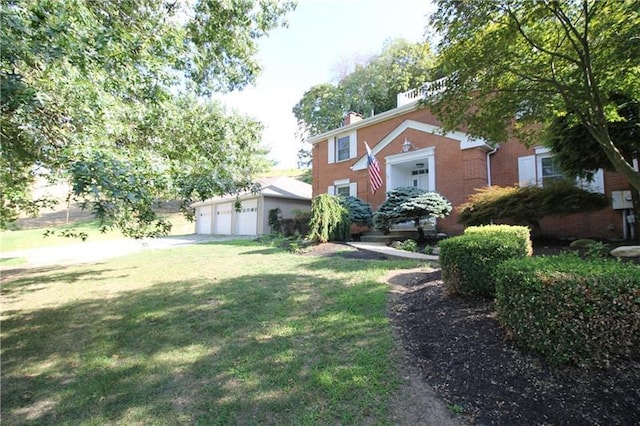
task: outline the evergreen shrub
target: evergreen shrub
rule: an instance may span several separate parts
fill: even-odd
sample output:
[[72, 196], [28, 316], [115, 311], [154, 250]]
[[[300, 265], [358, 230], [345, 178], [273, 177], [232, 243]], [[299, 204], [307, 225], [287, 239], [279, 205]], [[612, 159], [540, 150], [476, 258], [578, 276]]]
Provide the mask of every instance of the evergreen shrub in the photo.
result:
[[510, 260], [499, 265], [496, 274], [496, 309], [498, 319], [519, 346], [538, 352], [554, 364], [569, 363], [585, 366], [608, 366], [617, 359], [638, 359], [640, 355], [640, 271], [636, 265], [601, 259], [584, 260], [575, 255], [562, 255]]
[[530, 229], [526, 226], [500, 225], [487, 225], [483, 226], [470, 226], [465, 229], [464, 235], [477, 234], [485, 235], [489, 234], [493, 235], [510, 234], [520, 238], [526, 250], [528, 256], [533, 255], [533, 248], [530, 233], [531, 235]]
[[505, 226], [488, 226], [483, 229], [473, 230], [463, 235], [444, 240], [439, 243], [440, 251], [440, 261], [444, 286], [448, 294], [491, 297], [495, 297], [495, 272], [498, 265], [502, 262], [509, 259], [526, 257], [531, 255], [531, 243], [527, 233], [526, 240], [521, 230], [506, 231]]

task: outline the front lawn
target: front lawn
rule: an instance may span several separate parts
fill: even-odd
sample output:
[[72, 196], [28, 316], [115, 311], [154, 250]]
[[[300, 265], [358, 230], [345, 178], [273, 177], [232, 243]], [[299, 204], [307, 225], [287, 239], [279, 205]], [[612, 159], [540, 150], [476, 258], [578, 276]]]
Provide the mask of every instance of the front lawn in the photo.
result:
[[355, 259], [295, 255], [249, 241], [200, 245], [168, 250], [148, 251], [98, 264], [28, 272], [2, 283], [2, 420], [8, 424], [262, 424], [390, 424], [389, 399], [400, 384], [390, 324], [385, 312], [388, 287], [380, 279], [388, 269], [414, 267], [416, 262], [364, 261]]

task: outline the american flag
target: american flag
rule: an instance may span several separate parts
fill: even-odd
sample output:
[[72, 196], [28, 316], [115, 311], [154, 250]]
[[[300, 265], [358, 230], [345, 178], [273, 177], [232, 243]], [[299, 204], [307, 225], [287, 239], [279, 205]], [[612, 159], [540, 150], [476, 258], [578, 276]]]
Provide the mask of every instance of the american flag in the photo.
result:
[[365, 144], [367, 152], [367, 159], [369, 175], [370, 183], [370, 187], [373, 194], [382, 186], [382, 181], [379, 163], [377, 161], [366, 141], [365, 140]]

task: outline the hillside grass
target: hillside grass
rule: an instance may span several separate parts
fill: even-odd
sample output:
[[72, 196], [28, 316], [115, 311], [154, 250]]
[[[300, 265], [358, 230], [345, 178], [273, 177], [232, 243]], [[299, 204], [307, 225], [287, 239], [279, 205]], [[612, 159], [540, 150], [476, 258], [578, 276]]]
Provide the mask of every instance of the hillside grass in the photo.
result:
[[400, 384], [391, 328], [385, 312], [388, 288], [381, 278], [391, 269], [416, 267], [415, 261], [361, 261], [353, 259], [296, 255], [252, 241], [235, 241], [140, 253], [98, 264], [28, 271], [2, 283], [2, 420], [8, 424], [53, 424], [86, 425], [109, 424], [390, 424], [390, 397]]
[[[61, 246], [65, 245], [76, 244], [82, 240], [78, 238], [60, 236], [61, 231], [68, 230], [72, 230], [77, 233], [83, 232], [88, 235], [87, 241], [101, 241], [125, 238], [117, 229], [111, 229], [104, 233], [100, 232], [99, 228], [99, 224], [97, 220], [83, 220], [64, 225], [51, 226], [33, 229], [4, 230], [0, 232], [0, 253], [4, 253], [21, 250], [25, 250], [37, 248]], [[194, 231], [194, 223], [189, 221], [180, 213], [169, 213], [162, 216], [168, 219], [172, 224], [172, 229], [169, 235], [181, 235], [192, 234]], [[45, 236], [47, 230], [55, 232], [53, 235]]]

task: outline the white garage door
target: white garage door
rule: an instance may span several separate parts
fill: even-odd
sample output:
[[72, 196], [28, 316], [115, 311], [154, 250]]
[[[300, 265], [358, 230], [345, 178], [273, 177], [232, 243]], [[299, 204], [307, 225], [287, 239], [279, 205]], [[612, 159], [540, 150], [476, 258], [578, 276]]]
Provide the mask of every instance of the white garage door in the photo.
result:
[[241, 210], [237, 213], [236, 230], [236, 234], [241, 235], [257, 235], [257, 199], [244, 201], [243, 200]]
[[196, 234], [210, 234], [211, 232], [212, 206], [205, 206], [197, 208], [196, 227]]
[[231, 234], [231, 219], [233, 211], [233, 203], [226, 203], [224, 204], [220, 204], [216, 206], [215, 220], [214, 225], [214, 234], [223, 235], [227, 235]]

